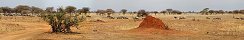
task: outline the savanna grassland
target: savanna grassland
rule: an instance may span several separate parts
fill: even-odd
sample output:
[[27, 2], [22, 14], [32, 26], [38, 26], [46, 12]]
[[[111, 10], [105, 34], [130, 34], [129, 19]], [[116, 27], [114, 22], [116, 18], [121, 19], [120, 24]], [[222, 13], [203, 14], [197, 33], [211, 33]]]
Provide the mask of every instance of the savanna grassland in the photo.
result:
[[[163, 34], [153, 33], [149, 33], [145, 32], [145, 34], [134, 32], [127, 31], [138, 27], [139, 25], [143, 20], [141, 19], [136, 20], [132, 18], [136, 16], [136, 14], [124, 14], [126, 15], [115, 13], [110, 16], [116, 17], [120, 16], [124, 16], [130, 19], [111, 19], [107, 18], [107, 16], [96, 15], [95, 13], [90, 13], [92, 14], [87, 14], [91, 16], [92, 17], [87, 17], [85, 21], [79, 23], [78, 29], [75, 27], [71, 27], [73, 33], [51, 33], [51, 28], [49, 24], [40, 17], [28, 16], [1, 16], [0, 23], [0, 39], [3, 40], [243, 40], [244, 38], [244, 20], [237, 19], [233, 18], [233, 14], [222, 14], [210, 15], [190, 14], [173, 15], [163, 14], [159, 14], [155, 15], [153, 14], [149, 14], [151, 15], [162, 20], [168, 27], [174, 31], [173, 33], [167, 33], [167, 32]], [[234, 14], [236, 18], [237, 17], [244, 17], [244, 15], [242, 14]], [[176, 19], [173, 17], [183, 17], [186, 19]], [[220, 18], [222, 19], [217, 19]]]

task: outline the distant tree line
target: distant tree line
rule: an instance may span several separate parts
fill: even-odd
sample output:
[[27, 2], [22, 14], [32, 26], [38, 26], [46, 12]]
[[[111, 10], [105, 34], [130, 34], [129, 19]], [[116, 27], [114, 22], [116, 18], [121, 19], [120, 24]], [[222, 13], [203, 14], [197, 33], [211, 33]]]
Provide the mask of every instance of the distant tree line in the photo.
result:
[[[19, 5], [13, 8], [7, 7], [0, 7], [0, 13], [4, 13], [5, 16], [12, 16], [16, 15], [25, 16], [35, 15], [39, 15], [43, 13], [53, 13], [62, 12], [73, 13], [77, 13], [87, 15], [89, 13], [97, 13], [97, 15], [105, 15], [110, 16], [114, 13], [116, 12], [112, 9], [104, 9], [106, 10], [99, 9], [95, 11], [90, 11], [90, 8], [88, 7], [84, 7], [81, 9], [77, 9], [76, 7], [72, 6], [68, 6], [64, 8], [61, 7], [56, 9], [55, 11], [54, 7], [47, 7], [46, 9], [42, 9], [38, 7], [32, 6], [23, 5]], [[227, 13], [232, 14], [244, 14], [244, 10], [235, 10], [231, 11], [219, 10], [211, 10], [208, 8], [204, 8], [203, 10], [199, 12], [193, 11], [184, 12], [182, 11], [171, 9], [167, 9], [160, 11], [146, 11], [145, 9], [145, 13], [151, 13], [156, 15], [160, 13], [164, 14], [168, 14], [177, 15], [187, 13], [201, 13], [202, 15], [206, 15], [221, 14]], [[139, 11], [140, 12], [143, 10], [135, 11], [129, 11], [126, 9], [121, 9], [120, 12], [121, 13], [124, 15], [128, 13], [132, 14], [136, 14], [140, 15]]]

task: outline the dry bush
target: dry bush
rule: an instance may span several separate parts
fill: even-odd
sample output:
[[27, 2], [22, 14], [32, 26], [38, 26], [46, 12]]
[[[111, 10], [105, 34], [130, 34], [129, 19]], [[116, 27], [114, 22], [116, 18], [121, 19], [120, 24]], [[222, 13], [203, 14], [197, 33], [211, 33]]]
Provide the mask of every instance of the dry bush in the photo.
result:
[[70, 33], [71, 31], [70, 27], [76, 27], [78, 30], [77, 26], [80, 25], [77, 23], [84, 21], [85, 17], [81, 16], [81, 18], [78, 14], [74, 14], [60, 13], [51, 13], [53, 14], [49, 13], [48, 14], [44, 14], [42, 17], [44, 20], [48, 22], [52, 29], [52, 32], [59, 32]]
[[149, 14], [144, 10], [139, 10], [137, 13], [137, 17], [143, 17]]

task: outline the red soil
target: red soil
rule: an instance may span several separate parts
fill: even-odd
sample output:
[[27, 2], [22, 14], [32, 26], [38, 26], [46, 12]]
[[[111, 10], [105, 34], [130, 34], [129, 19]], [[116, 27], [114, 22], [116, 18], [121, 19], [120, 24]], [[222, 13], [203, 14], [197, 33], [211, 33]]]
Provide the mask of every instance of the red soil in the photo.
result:
[[156, 29], [167, 30], [169, 28], [166, 26], [165, 25], [162, 21], [162, 20], [159, 19], [151, 16], [146, 16], [146, 18], [144, 18], [144, 19], [139, 26], [138, 29], [143, 29], [152, 28]]
[[128, 32], [133, 32], [145, 34], [151, 33], [149, 34], [154, 33], [152, 34], [158, 33], [162, 34], [163, 33], [175, 33], [173, 31], [169, 31], [168, 27], [166, 26], [165, 25], [162, 20], [159, 19], [151, 16], [146, 16], [146, 18], [144, 18], [144, 19], [139, 26], [139, 27], [131, 30]]
[[141, 23], [138, 28], [132, 29], [124, 32], [126, 33], [130, 33], [135, 34], [133, 33], [138, 34], [150, 34], [148, 35], [153, 34], [162, 34], [165, 35], [163, 34], [167, 35], [171, 34], [175, 35], [180, 34], [178, 35], [192, 34], [191, 32], [183, 32], [175, 30], [169, 29], [163, 22], [163, 21], [157, 18], [150, 16], [146, 16], [146, 18], [144, 18], [144, 19]]

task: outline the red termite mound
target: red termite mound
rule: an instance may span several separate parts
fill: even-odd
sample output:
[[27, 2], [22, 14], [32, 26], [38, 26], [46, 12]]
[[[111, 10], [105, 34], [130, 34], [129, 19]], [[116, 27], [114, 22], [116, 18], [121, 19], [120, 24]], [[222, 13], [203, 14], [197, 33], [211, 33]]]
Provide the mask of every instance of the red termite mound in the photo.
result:
[[185, 34], [183, 35], [188, 34], [193, 34], [190, 32], [182, 32], [171, 29], [167, 28], [169, 27], [165, 25], [163, 21], [159, 19], [149, 15], [150, 16], [146, 16], [140, 24], [139, 27], [138, 27], [134, 29], [132, 29], [128, 31], [126, 31], [126, 33], [130, 33], [143, 34], [168, 34], [166, 35], [171, 34], [181, 34], [179, 35]]
[[141, 23], [137, 29], [145, 29], [149, 28], [158, 29], [167, 30], [168, 29], [167, 25], [166, 27], [162, 20], [159, 19], [151, 16], [146, 16], [146, 18], [144, 18], [144, 19]]

